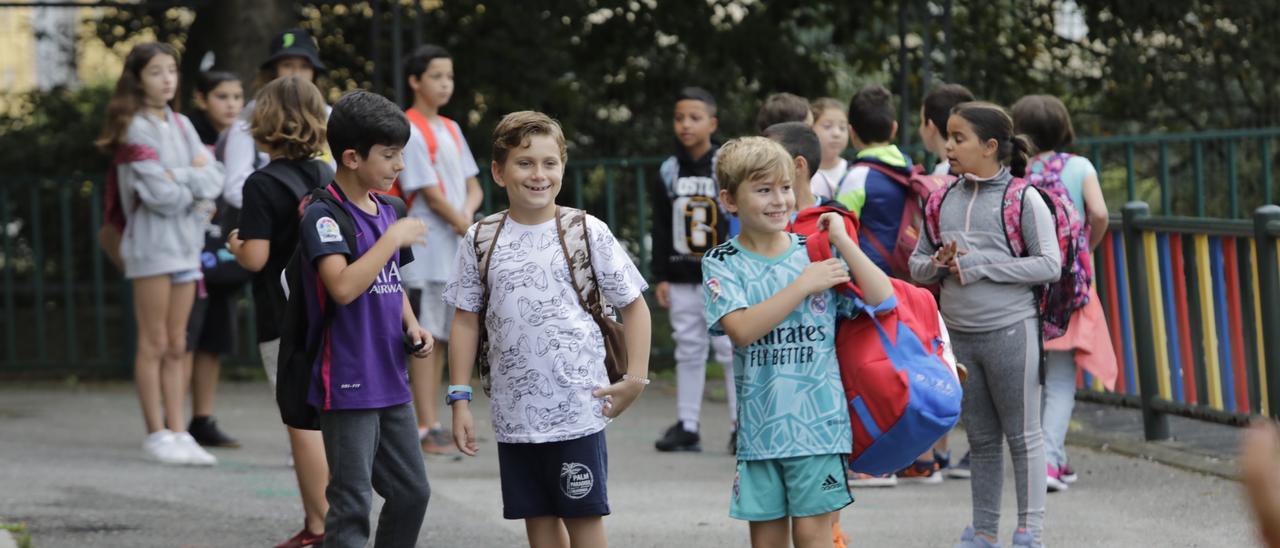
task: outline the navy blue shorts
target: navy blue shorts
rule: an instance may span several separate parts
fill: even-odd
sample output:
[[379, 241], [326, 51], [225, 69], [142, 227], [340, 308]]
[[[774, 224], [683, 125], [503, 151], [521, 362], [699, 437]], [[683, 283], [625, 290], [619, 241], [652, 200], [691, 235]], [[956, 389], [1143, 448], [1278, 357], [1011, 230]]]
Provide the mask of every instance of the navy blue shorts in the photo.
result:
[[505, 519], [523, 519], [547, 516], [566, 518], [596, 517], [610, 514], [607, 497], [607, 452], [604, 431], [569, 441], [542, 443], [498, 443], [498, 454]]

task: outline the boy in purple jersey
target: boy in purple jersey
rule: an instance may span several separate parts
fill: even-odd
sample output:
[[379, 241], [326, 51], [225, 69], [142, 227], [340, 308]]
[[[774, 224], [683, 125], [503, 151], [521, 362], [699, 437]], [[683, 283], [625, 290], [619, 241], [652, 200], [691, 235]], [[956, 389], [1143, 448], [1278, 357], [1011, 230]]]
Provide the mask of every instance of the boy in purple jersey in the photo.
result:
[[[324, 307], [333, 306], [332, 320], [317, 339], [323, 345], [316, 362], [309, 402], [320, 411], [319, 421], [330, 471], [325, 546], [364, 546], [370, 533], [371, 486], [384, 497], [375, 546], [412, 546], [416, 543], [430, 494], [423, 462], [419, 454], [416, 419], [407, 380], [404, 340], [415, 343], [414, 356], [424, 357], [432, 351], [433, 337], [417, 323], [400, 282], [400, 268], [413, 259], [408, 246], [422, 242], [427, 228], [420, 219], [397, 219], [395, 208], [372, 193], [389, 189], [404, 166], [402, 150], [410, 135], [407, 119], [395, 104], [376, 94], [358, 90], [345, 95], [335, 104], [329, 120], [327, 140], [338, 164], [334, 182], [327, 189], [340, 201], [345, 211], [337, 212], [326, 201], [308, 204], [300, 224], [300, 245], [305, 260], [303, 274], [309, 327], [323, 326]], [[351, 217], [356, 246], [349, 245], [336, 218]]]

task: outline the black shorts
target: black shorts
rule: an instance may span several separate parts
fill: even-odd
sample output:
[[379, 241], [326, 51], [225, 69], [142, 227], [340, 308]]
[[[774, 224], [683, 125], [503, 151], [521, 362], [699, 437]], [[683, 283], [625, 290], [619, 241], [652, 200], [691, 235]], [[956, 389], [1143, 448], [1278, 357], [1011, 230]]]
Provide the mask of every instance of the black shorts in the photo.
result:
[[610, 514], [607, 497], [607, 451], [604, 432], [599, 432], [569, 441], [542, 443], [498, 443], [498, 454], [505, 519], [523, 519], [547, 516], [566, 518], [577, 518], [601, 516]]
[[420, 303], [422, 296], [422, 289], [406, 287], [407, 291], [407, 295], [413, 316], [416, 318], [420, 317], [421, 309]]
[[194, 303], [188, 324], [187, 345], [188, 351], [225, 355], [234, 352], [237, 326], [236, 307], [242, 291], [242, 285], [231, 288], [221, 288], [210, 285], [207, 298], [197, 298]]

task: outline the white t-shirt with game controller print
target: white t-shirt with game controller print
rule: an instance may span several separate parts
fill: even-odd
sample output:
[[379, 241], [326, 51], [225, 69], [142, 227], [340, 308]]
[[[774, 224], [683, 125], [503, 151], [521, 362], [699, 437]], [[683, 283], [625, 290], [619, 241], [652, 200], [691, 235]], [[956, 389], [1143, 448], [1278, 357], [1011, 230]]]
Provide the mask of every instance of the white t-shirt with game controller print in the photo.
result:
[[[508, 218], [499, 232], [488, 271], [489, 305], [485, 322], [490, 343], [491, 415], [498, 443], [545, 443], [575, 439], [601, 431], [608, 422], [603, 413], [604, 402], [591, 392], [608, 384], [604, 363], [603, 336], [588, 312], [582, 307], [571, 282], [569, 268], [562, 251], [554, 219], [538, 225], [524, 225]], [[647, 285], [626, 252], [604, 223], [588, 214], [587, 222], [592, 260], [604, 298], [619, 309], [639, 298]], [[467, 311], [480, 312], [483, 295], [474, 246], [476, 228], [473, 224], [458, 249], [453, 276], [442, 295], [445, 303]]]

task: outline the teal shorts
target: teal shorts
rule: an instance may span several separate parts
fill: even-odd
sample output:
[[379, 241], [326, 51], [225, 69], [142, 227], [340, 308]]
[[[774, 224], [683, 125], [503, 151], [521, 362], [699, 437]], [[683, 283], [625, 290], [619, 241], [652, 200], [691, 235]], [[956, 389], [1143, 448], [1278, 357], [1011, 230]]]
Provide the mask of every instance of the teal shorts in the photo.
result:
[[847, 486], [846, 471], [847, 455], [832, 454], [737, 462], [730, 511], [731, 518], [752, 521], [767, 521], [788, 517], [809, 517], [836, 511], [852, 503], [853, 498]]

